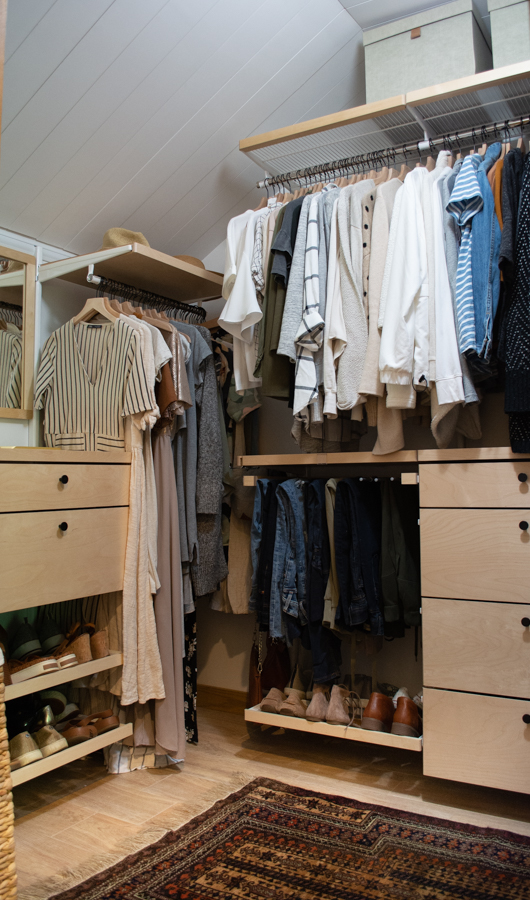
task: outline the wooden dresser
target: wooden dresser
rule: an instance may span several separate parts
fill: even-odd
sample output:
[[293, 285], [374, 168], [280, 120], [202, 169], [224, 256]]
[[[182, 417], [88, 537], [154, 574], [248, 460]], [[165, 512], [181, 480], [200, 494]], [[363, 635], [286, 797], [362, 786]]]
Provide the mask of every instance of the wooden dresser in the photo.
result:
[[77, 452], [40, 448], [2, 448], [0, 455], [0, 613], [122, 589], [128, 515], [130, 466], [130, 452]]
[[530, 793], [530, 459], [501, 448], [475, 450], [419, 451], [421, 562], [424, 674], [424, 774], [515, 791]]

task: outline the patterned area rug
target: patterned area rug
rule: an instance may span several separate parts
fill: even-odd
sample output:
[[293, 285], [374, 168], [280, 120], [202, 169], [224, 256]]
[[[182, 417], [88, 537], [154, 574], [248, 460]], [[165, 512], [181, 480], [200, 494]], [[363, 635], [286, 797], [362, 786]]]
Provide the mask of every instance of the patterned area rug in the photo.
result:
[[260, 778], [211, 807], [208, 811], [157, 842], [71, 890], [55, 895], [64, 900], [217, 900], [370, 900], [521, 900], [530, 897], [530, 839], [510, 833], [477, 828], [313, 792]]

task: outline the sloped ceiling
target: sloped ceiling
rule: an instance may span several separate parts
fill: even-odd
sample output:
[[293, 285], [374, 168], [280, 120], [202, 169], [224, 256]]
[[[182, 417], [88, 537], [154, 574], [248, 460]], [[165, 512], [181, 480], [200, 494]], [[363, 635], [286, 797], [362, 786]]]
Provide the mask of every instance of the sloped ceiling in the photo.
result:
[[437, 4], [407, 0], [240, 0], [9, 0], [0, 168], [0, 225], [76, 253], [97, 250], [107, 227], [120, 226], [143, 232], [153, 247], [172, 254], [187, 253], [203, 258], [224, 240], [228, 219], [259, 200], [254, 184], [263, 172], [237, 149], [239, 138], [364, 103], [362, 28]]

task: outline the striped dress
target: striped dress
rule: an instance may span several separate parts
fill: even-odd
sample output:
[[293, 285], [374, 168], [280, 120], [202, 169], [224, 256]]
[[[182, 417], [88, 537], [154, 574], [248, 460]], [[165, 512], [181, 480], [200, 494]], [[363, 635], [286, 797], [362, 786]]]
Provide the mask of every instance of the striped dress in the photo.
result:
[[151, 409], [156, 406], [153, 387], [148, 385], [142, 359], [138, 334], [124, 321], [117, 319], [115, 323], [101, 324], [81, 322], [77, 324], [70, 320], [48, 338], [44, 346], [38, 372], [35, 393], [35, 409], [44, 409], [44, 430], [46, 446], [75, 450], [102, 450], [125, 449], [124, 417]]
[[21, 408], [21, 371], [22, 349], [22, 335], [1, 330], [0, 335], [0, 408]]

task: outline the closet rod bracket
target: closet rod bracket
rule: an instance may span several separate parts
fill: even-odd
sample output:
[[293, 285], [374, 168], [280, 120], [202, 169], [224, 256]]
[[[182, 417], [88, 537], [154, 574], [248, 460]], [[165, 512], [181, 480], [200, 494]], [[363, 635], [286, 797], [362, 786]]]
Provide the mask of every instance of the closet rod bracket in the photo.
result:
[[101, 281], [101, 277], [94, 275], [94, 264], [89, 264], [87, 274], [87, 282], [98, 285]]

